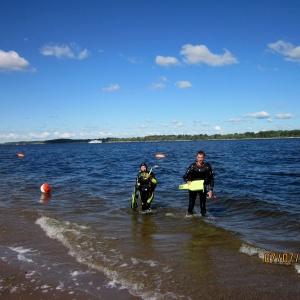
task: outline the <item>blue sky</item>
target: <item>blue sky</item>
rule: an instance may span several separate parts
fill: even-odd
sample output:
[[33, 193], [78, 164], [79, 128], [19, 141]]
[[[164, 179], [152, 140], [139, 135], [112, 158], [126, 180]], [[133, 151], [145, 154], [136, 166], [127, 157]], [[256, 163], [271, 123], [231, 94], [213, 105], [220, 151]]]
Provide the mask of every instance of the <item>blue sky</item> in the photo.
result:
[[300, 93], [300, 0], [294, 0], [227, 0], [175, 0], [33, 0], [29, 1], [12, 0], [0, 2], [0, 142], [40, 140], [59, 138], [80, 138], [132, 137], [165, 134], [225, 134], [252, 131], [300, 129], [299, 117], [300, 111], [299, 97]]

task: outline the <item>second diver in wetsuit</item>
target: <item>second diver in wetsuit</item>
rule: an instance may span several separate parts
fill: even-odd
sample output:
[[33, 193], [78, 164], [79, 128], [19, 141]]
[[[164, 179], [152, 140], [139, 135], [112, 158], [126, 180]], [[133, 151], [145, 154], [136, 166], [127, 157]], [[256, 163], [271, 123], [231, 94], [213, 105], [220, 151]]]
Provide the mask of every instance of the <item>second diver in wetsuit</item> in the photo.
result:
[[154, 191], [156, 187], [157, 181], [154, 174], [151, 169], [150, 171], [147, 170], [147, 166], [144, 162], [140, 166], [140, 170], [136, 178], [136, 182], [133, 193], [132, 198], [131, 208], [134, 210], [137, 208], [137, 204], [136, 199], [137, 201], [138, 196], [137, 192], [139, 191], [139, 196], [141, 201], [142, 209], [143, 210], [148, 210], [150, 209], [150, 205], [154, 197]]

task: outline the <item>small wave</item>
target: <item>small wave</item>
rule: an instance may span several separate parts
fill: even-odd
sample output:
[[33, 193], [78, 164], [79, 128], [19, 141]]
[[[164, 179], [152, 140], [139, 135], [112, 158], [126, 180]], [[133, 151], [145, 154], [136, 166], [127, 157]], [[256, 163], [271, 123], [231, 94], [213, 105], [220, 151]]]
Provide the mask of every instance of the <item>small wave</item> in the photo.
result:
[[[295, 259], [291, 253], [274, 253], [261, 248], [260, 248], [245, 244], [242, 244], [241, 248], [240, 246], [239, 252], [243, 253], [249, 256], [257, 255], [264, 263], [272, 263], [276, 265], [290, 265], [294, 262], [298, 262], [298, 255]], [[297, 274], [300, 274], [300, 264], [296, 263], [294, 265], [295, 271], [296, 269]], [[283, 260], [284, 255], [288, 256], [285, 262]]]
[[[173, 272], [169, 266], [152, 260], [144, 260], [131, 256], [127, 256], [118, 249], [115, 244], [118, 239], [107, 239], [103, 236], [100, 245], [99, 242], [100, 237], [92, 228], [88, 228], [71, 222], [61, 221], [49, 217], [41, 216], [36, 222], [46, 233], [50, 237], [57, 240], [65, 246], [68, 250], [70, 255], [76, 259], [80, 263], [94, 270], [101, 272], [107, 277], [108, 281], [107, 287], [120, 289], [128, 289], [132, 294], [140, 296], [144, 299], [164, 299], [162, 294], [158, 291], [155, 292], [155, 297], [153, 298], [153, 291], [144, 283], [152, 277], [154, 286], [160, 286], [162, 282], [162, 274], [169, 274]], [[80, 274], [76, 271], [69, 275], [75, 278]]]
[[243, 253], [249, 256], [257, 255], [259, 258], [263, 260], [264, 259], [264, 255], [267, 251], [267, 250], [260, 248], [245, 244], [242, 244], [241, 249], [240, 247], [239, 252]]
[[26, 257], [25, 254], [30, 253], [36, 252], [36, 250], [28, 249], [21, 247], [10, 247], [8, 248], [12, 250], [13, 251], [18, 253], [18, 255], [17, 256], [20, 261], [31, 262], [33, 262], [33, 260], [29, 258]]

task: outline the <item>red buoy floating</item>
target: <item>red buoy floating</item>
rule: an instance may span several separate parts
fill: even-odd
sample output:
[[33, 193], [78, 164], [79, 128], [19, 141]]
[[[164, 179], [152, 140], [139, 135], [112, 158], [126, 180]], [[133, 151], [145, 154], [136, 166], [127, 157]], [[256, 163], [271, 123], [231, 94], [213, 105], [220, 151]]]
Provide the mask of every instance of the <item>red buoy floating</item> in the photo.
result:
[[16, 156], [20, 157], [24, 157], [24, 154], [20, 153]]
[[165, 155], [161, 154], [156, 154], [155, 157], [160, 159], [161, 158], [165, 158]]
[[43, 193], [50, 193], [51, 189], [51, 186], [49, 184], [45, 183], [41, 186], [40, 191]]

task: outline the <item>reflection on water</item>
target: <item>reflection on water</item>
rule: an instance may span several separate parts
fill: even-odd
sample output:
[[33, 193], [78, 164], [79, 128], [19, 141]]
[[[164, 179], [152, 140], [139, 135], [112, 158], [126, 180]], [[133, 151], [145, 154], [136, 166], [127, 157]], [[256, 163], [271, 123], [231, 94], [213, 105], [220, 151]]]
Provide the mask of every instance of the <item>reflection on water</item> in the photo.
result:
[[43, 203], [48, 203], [51, 199], [51, 194], [49, 193], [41, 193], [40, 202]]
[[134, 212], [131, 219], [132, 221], [132, 225], [131, 229], [132, 237], [133, 242], [138, 253], [143, 253], [151, 256], [151, 254], [155, 252], [154, 242], [153, 237], [154, 234], [158, 232], [158, 227], [153, 221], [153, 216], [149, 214], [145, 214]]

